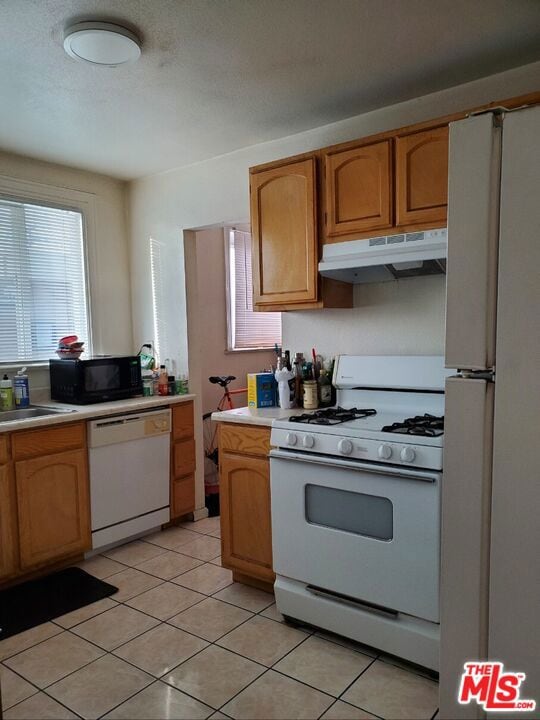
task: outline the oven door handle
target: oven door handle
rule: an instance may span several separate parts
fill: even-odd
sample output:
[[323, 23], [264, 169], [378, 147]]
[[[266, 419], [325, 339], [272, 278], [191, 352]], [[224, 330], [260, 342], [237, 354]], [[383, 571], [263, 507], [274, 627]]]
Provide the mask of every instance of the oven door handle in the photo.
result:
[[325, 456], [317, 456], [290, 452], [277, 449], [272, 449], [269, 454], [270, 459], [276, 458], [298, 462], [314, 464], [327, 467], [343, 468], [361, 470], [365, 470], [377, 474], [402, 478], [407, 480], [431, 483], [435, 483], [440, 473], [431, 473], [421, 474], [403, 469], [388, 467], [380, 467], [366, 463], [344, 460], [337, 458], [329, 458]]

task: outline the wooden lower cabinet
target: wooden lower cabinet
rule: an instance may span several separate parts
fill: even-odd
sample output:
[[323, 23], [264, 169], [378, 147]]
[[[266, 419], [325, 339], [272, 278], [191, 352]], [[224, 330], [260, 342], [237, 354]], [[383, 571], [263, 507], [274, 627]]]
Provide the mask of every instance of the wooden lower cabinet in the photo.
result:
[[86, 449], [79, 449], [16, 462], [15, 471], [19, 532], [20, 567], [23, 571], [81, 553], [91, 548], [90, 512], [89, 507], [89, 488]]
[[172, 407], [171, 466], [170, 489], [170, 514], [171, 520], [175, 520], [192, 512], [195, 508], [195, 485], [196, 451], [194, 436], [194, 411], [193, 402], [189, 401]]
[[18, 565], [18, 544], [16, 510], [13, 476], [13, 469], [11, 464], [0, 465], [0, 581], [9, 578], [17, 573]]
[[[275, 578], [272, 565], [272, 548], [269, 459], [266, 455], [251, 455], [223, 450], [220, 453], [220, 501], [222, 552], [222, 564], [244, 576], [272, 584]], [[240, 426], [228, 426], [225, 445], [233, 433], [241, 439], [242, 431]], [[246, 428], [247, 432], [253, 432], [253, 428]]]

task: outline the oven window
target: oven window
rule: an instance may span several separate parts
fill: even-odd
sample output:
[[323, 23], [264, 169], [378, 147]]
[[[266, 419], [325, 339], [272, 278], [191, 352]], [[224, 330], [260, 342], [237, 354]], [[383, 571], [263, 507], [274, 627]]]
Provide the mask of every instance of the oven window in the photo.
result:
[[97, 391], [101, 391], [117, 389], [120, 387], [120, 369], [118, 364], [105, 364], [87, 365], [85, 368], [85, 390], [90, 392]]
[[368, 537], [386, 541], [393, 540], [393, 504], [388, 498], [308, 484], [305, 491], [305, 505], [306, 519], [309, 523], [345, 531]]

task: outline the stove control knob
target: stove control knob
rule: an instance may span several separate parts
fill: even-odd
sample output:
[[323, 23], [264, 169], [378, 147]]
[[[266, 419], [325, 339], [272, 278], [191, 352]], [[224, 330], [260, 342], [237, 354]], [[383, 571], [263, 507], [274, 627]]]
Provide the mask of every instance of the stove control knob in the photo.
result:
[[390, 458], [392, 455], [392, 448], [391, 446], [386, 444], [382, 444], [378, 449], [378, 454], [379, 458], [386, 460]]
[[416, 456], [415, 450], [410, 447], [403, 447], [400, 454], [401, 459], [403, 462], [412, 463]]
[[288, 433], [286, 437], [286, 441], [288, 445], [292, 446], [296, 445], [297, 441], [297, 437], [295, 433]]
[[302, 443], [304, 447], [309, 449], [313, 447], [315, 442], [313, 436], [307, 435], [303, 437], [303, 439]]
[[341, 439], [338, 444], [338, 449], [341, 454], [345, 455], [349, 455], [352, 453], [353, 449], [353, 445], [351, 441], [347, 439]]

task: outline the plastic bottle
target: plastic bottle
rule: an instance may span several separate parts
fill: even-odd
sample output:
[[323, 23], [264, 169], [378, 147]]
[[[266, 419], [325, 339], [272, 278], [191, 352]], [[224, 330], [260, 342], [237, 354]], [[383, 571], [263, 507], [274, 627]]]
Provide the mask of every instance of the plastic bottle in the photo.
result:
[[29, 407], [30, 403], [29, 392], [29, 382], [28, 377], [25, 373], [27, 368], [25, 367], [18, 371], [14, 379], [14, 387], [15, 405], [16, 409], [21, 409]]
[[165, 365], [161, 365], [160, 368], [158, 386], [158, 394], [164, 396], [168, 395], [168, 376], [167, 369]]
[[143, 388], [143, 396], [153, 396], [154, 392], [154, 387], [152, 371], [150, 370], [146, 370], [142, 372]]
[[303, 407], [303, 382], [302, 367], [304, 359], [302, 353], [296, 353], [293, 365], [295, 374], [295, 390], [294, 395], [297, 408], [298, 407]]
[[3, 378], [0, 382], [0, 411], [8, 411], [14, 409], [14, 397], [13, 392], [12, 381], [8, 378], [7, 374], [4, 374]]
[[328, 376], [327, 372], [324, 368], [320, 370], [318, 381], [319, 401], [320, 407], [327, 407], [331, 406], [332, 402], [332, 385], [329, 377]]
[[189, 393], [188, 382], [188, 378], [186, 374], [182, 374], [178, 382], [180, 383], [179, 387], [179, 391], [177, 388], [177, 394], [187, 394]]

